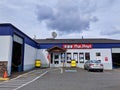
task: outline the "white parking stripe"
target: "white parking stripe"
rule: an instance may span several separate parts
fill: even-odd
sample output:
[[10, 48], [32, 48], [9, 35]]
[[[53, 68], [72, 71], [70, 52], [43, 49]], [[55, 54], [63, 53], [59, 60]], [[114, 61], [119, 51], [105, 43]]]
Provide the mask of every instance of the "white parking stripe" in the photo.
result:
[[17, 90], [31, 83], [35, 81], [41, 77], [48, 73], [48, 71], [45, 72], [31, 81], [24, 84], [23, 84], [15, 89], [12, 90]]
[[[19, 78], [23, 76], [33, 72], [37, 70], [33, 70], [27, 73], [25, 73], [16, 77], [16, 78], [11, 79], [9, 80], [14, 80]], [[0, 84], [4, 84], [5, 82], [9, 82], [8, 81], [4, 81], [0, 83]]]
[[34, 71], [31, 71], [27, 73], [20, 75], [15, 78], [11, 79], [12, 80], [18, 79], [19, 78], [30, 73], [34, 72], [36, 70], [32, 70]]

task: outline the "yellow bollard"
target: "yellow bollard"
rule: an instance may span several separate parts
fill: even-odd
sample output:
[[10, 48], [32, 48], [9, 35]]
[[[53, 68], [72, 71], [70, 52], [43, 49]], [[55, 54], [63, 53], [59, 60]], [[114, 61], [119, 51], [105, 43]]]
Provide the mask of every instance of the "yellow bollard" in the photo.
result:
[[76, 67], [77, 66], [76, 62], [77, 61], [73, 59], [72, 61], [71, 59], [71, 67]]
[[36, 59], [35, 62], [35, 67], [41, 67], [41, 60], [40, 59]]

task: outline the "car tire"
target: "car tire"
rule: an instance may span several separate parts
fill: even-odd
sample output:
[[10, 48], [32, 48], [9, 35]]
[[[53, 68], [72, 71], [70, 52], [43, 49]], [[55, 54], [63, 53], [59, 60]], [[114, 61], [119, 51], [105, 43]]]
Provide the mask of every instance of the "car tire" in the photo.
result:
[[88, 70], [85, 68], [84, 66], [84, 70]]
[[102, 70], [99, 71], [102, 72], [103, 72], [103, 68]]

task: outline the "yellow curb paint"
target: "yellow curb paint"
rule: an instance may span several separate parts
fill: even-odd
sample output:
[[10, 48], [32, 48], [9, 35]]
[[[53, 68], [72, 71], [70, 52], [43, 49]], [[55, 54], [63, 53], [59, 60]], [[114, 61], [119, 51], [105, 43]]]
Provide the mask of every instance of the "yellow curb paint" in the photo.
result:
[[9, 78], [0, 78], [0, 81], [5, 81], [9, 80]]

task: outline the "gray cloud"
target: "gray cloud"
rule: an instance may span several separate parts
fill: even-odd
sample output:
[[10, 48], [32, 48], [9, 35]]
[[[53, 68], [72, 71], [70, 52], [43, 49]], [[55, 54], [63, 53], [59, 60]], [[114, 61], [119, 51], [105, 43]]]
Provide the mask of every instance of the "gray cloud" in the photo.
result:
[[53, 13], [54, 13], [52, 9], [52, 8], [49, 7], [44, 5], [40, 5], [42, 6], [37, 6], [38, 10], [39, 8], [38, 13], [37, 11], [39, 21], [45, 20], [53, 18]]
[[37, 7], [38, 11], [37, 13], [38, 19], [40, 22], [44, 21], [46, 23], [47, 27], [53, 30], [58, 30], [56, 31], [67, 33], [76, 32], [80, 32], [84, 30], [89, 30], [90, 26], [91, 21], [92, 22], [94, 22], [98, 21], [97, 17], [96, 16], [92, 16], [92, 12], [96, 11], [95, 10], [95, 6], [94, 2], [91, 1], [93, 0], [86, 0], [86, 2], [83, 0], [65, 0], [64, 2], [61, 0], [59, 0], [57, 5], [55, 6], [57, 7], [51, 7], [43, 5], [41, 5]]
[[101, 34], [104, 35], [115, 35], [120, 34], [120, 27], [116, 26], [114, 26], [112, 27], [106, 31], [106, 30], [101, 31]]

